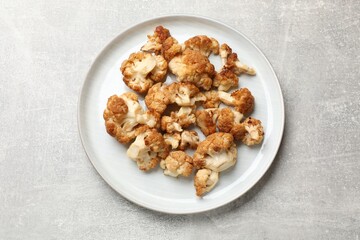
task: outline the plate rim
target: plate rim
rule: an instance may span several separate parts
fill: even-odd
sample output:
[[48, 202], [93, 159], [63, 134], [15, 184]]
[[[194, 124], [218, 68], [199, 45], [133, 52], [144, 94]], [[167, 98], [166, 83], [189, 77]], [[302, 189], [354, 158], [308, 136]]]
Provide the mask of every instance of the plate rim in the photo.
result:
[[[218, 20], [209, 17], [196, 14], [167, 14], [156, 17], [148, 18], [134, 24], [123, 30], [114, 37], [100, 50], [92, 61], [82, 82], [81, 85], [78, 97], [77, 108], [77, 124], [79, 136], [86, 156], [102, 179], [115, 191], [127, 200], [140, 206], [157, 212], [182, 215], [185, 214], [193, 214], [205, 212], [216, 209], [232, 202], [245, 194], [261, 180], [272, 164], [279, 150], [283, 137], [285, 122], [285, 109], [284, 100], [279, 80], [272, 65], [268, 59], [257, 45], [243, 33], [231, 26]], [[101, 172], [92, 159], [84, 140], [84, 134], [81, 129], [81, 111], [80, 106], [84, 98], [85, 98], [84, 89], [88, 82], [91, 71], [95, 64], [111, 45], [124, 33], [132, 29], [148, 22], [170, 18], [177, 18], [179, 17], [192, 18], [204, 20], [225, 26], [240, 35], [252, 45], [258, 52], [266, 62], [270, 68], [271, 71], [276, 80], [276, 84], [273, 86], [277, 88], [280, 95], [279, 113], [281, 120], [280, 131], [280, 136], [276, 144], [276, 148], [271, 157], [271, 161], [263, 168], [263, 172], [245, 188], [227, 201], [214, 204], [202, 209], [187, 211], [169, 211], [160, 207], [156, 207], [153, 205], [141, 202], [129, 195], [127, 195], [125, 191], [120, 191], [105, 174], [101, 174]]]

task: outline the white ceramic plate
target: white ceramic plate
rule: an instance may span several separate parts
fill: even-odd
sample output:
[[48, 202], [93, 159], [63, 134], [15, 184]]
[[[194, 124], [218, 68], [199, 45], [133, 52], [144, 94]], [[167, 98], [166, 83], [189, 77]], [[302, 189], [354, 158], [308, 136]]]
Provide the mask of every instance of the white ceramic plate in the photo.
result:
[[[81, 139], [87, 155], [96, 169], [109, 185], [127, 199], [147, 208], [163, 212], [180, 214], [201, 212], [219, 207], [239, 197], [251, 188], [263, 175], [272, 163], [281, 142], [284, 124], [284, 108], [281, 90], [276, 76], [269, 62], [258, 48], [244, 35], [232, 28], [219, 22], [203, 17], [179, 15], [156, 18], [136, 25], [124, 31], [104, 48], [92, 65], [86, 77], [81, 91], [78, 108], [78, 122]], [[221, 43], [227, 43], [238, 55], [240, 60], [256, 69], [257, 75], [253, 77], [242, 75], [239, 82], [240, 86], [249, 88], [255, 98], [256, 104], [252, 116], [261, 120], [265, 130], [265, 137], [262, 145], [251, 148], [242, 145], [238, 147], [238, 162], [234, 167], [221, 174], [219, 182], [213, 190], [202, 198], [196, 197], [192, 178], [174, 178], [163, 175], [161, 169], [146, 173], [140, 171], [135, 163], [126, 156], [127, 147], [120, 144], [106, 133], [102, 116], [108, 97], [114, 94], [120, 94], [129, 90], [123, 82], [119, 68], [122, 62], [133, 52], [138, 51], [147, 40], [146, 35], [151, 34], [157, 25], [164, 25], [178, 41], [182, 42], [192, 36], [203, 34], [214, 37]], [[210, 60], [214, 63], [215, 67], [219, 70], [220, 56], [213, 56]], [[167, 82], [171, 81], [169, 76]]]

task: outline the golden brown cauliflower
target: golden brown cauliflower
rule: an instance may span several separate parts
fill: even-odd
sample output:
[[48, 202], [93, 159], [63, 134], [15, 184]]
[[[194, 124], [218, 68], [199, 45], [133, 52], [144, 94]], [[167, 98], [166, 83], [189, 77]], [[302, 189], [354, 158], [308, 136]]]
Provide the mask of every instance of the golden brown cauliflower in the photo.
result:
[[165, 59], [161, 56], [153, 56], [152, 54], [144, 52], [138, 52], [136, 53], [132, 53], [127, 60], [124, 61], [121, 66], [121, 71], [123, 75], [123, 80], [128, 87], [137, 92], [142, 93], [146, 93], [152, 85], [156, 82], [163, 81], [166, 75], [167, 71], [167, 63]]
[[240, 62], [236, 53], [233, 53], [231, 48], [226, 44], [222, 44], [220, 48], [220, 55], [222, 60], [223, 66], [223, 68], [228, 69], [235, 73], [236, 75], [240, 75], [241, 73], [245, 73], [251, 75], [255, 75], [256, 71], [252, 68]]
[[232, 54], [232, 49], [225, 43], [220, 46], [220, 50], [219, 51], [222, 63], [223, 68], [225, 67], [227, 63], [227, 59], [230, 54]]
[[155, 129], [150, 129], [148, 128], [144, 131], [137, 131], [138, 134], [135, 140], [129, 147], [127, 151], [127, 155], [133, 160], [136, 161], [138, 166], [140, 170], [147, 171], [156, 167], [160, 160], [164, 159], [168, 156], [169, 152], [168, 146], [165, 142], [163, 136]]
[[217, 183], [219, 179], [219, 174], [218, 172], [207, 169], [201, 169], [199, 170], [198, 170], [194, 178], [194, 184], [196, 191], [196, 195], [200, 197], [206, 193], [211, 191], [213, 188]]
[[197, 110], [195, 113], [196, 119], [196, 123], [205, 136], [207, 136], [211, 134], [216, 132], [216, 123], [218, 116], [218, 109], [216, 108], [210, 108], [202, 110]]
[[189, 127], [191, 124], [195, 123], [196, 119], [194, 113], [194, 109], [191, 107], [181, 107], [178, 111], [174, 111], [170, 113], [170, 116], [163, 116], [161, 119], [161, 129], [169, 133], [178, 132], [182, 132], [184, 127], [185, 128]]
[[186, 130], [181, 133], [181, 141], [179, 147], [180, 150], [184, 150], [188, 148], [186, 147], [190, 147], [192, 149], [196, 149], [198, 145], [199, 141], [199, 139], [198, 135], [196, 131], [190, 131]]
[[181, 46], [176, 39], [172, 37], [168, 37], [163, 43], [161, 53], [162, 55], [168, 62], [183, 51]]
[[200, 51], [203, 56], [209, 57], [210, 54], [213, 53], [216, 55], [219, 54], [219, 44], [217, 40], [213, 38], [205, 36], [206, 35], [199, 35], [191, 38], [186, 41], [185, 40], [184, 47], [186, 49], [190, 49], [198, 51]]
[[189, 147], [192, 149], [196, 149], [199, 141], [199, 139], [198, 135], [196, 131], [192, 131], [184, 130], [181, 134], [177, 132], [171, 133], [165, 133], [163, 137], [164, 137], [165, 141], [171, 148], [172, 149], [176, 149], [185, 150]]
[[247, 88], [242, 88], [240, 89], [235, 91], [230, 94], [222, 91], [218, 91], [218, 95], [220, 99], [223, 103], [228, 105], [230, 106], [234, 106], [235, 109], [241, 113], [245, 115], [249, 114], [253, 111], [255, 102], [254, 103], [254, 98], [251, 93]]
[[170, 176], [174, 177], [178, 177], [180, 175], [187, 177], [192, 174], [193, 166], [193, 161], [191, 157], [187, 155], [184, 151], [172, 151], [166, 158], [160, 162], [160, 167], [164, 170], [164, 174]]
[[144, 112], [138, 102], [138, 98], [136, 94], [128, 92], [130, 93], [125, 93], [120, 96], [112, 95], [108, 100], [106, 109], [104, 110], [103, 117], [105, 121], [106, 131], [112, 136], [116, 138], [119, 142], [123, 143], [127, 143], [136, 137], [135, 132], [136, 128], [144, 124], [148, 125], [150, 127], [157, 127], [160, 119], [160, 115], [154, 112], [150, 111]]
[[163, 136], [166, 143], [167, 144], [172, 148], [170, 149], [177, 149], [179, 146], [181, 140], [181, 136], [180, 133], [174, 132], [176, 133], [165, 133]]
[[174, 57], [169, 63], [169, 68], [172, 73], [176, 75], [178, 81], [183, 82], [189, 82], [194, 83], [197, 87], [202, 88], [206, 90], [210, 89], [212, 85], [212, 78], [215, 73], [214, 66], [210, 62], [208, 58], [204, 56], [198, 51], [193, 50], [189, 49], [185, 49], [182, 54]]
[[211, 90], [209, 91], [204, 92], [206, 99], [203, 103], [202, 106], [205, 108], [218, 108], [220, 104], [220, 101], [219, 96], [217, 91]]
[[261, 121], [251, 117], [248, 117], [245, 121], [240, 124], [238, 124], [232, 128], [231, 133], [234, 137], [236, 140], [240, 140], [245, 144], [249, 146], [250, 146], [261, 143], [263, 139], [264, 133]]
[[150, 88], [146, 96], [145, 97], [145, 103], [148, 109], [158, 112], [160, 114], [162, 114], [170, 103], [170, 98], [168, 90], [168, 86], [162, 83], [157, 83]]
[[203, 141], [199, 143], [196, 151], [193, 158], [194, 166], [199, 169], [206, 168], [218, 172], [224, 171], [235, 164], [237, 160], [237, 149], [232, 135], [228, 133], [218, 132], [210, 135]]
[[217, 123], [217, 126], [220, 132], [224, 132], [229, 133], [235, 125], [239, 124], [243, 117], [243, 114], [242, 114], [237, 111], [233, 110], [229, 108], [223, 108], [219, 110], [219, 115]]
[[171, 59], [182, 51], [182, 47], [181, 46], [176, 39], [171, 36], [169, 30], [165, 28], [162, 26], [156, 26], [155, 30], [153, 35], [148, 35], [148, 40], [146, 44], [141, 48], [141, 51], [152, 53], [159, 55], [161, 54], [166, 60], [166, 61], [170, 61]]
[[216, 73], [213, 83], [213, 86], [217, 87], [219, 91], [227, 91], [231, 88], [234, 87], [238, 87], [238, 78], [234, 72], [228, 69], [225, 68], [221, 70], [220, 73]]
[[158, 56], [161, 52], [163, 43], [164, 43], [166, 39], [167, 39], [171, 36], [169, 30], [165, 28], [162, 26], [157, 26], [155, 29], [154, 34], [152, 35], [147, 35], [148, 39], [147, 43], [143, 46], [142, 45], [141, 51], [147, 52], [154, 53]]
[[175, 103], [179, 106], [193, 106], [195, 105], [197, 101], [203, 101], [206, 99], [205, 97], [195, 85], [191, 83], [181, 82], [180, 83], [174, 82], [168, 86], [168, 90], [169, 98], [171, 103]]
[[166, 77], [168, 64], [166, 60], [161, 56], [157, 55], [158, 56], [153, 56], [156, 60], [156, 64], [154, 68], [147, 76], [148, 77], [153, 81], [156, 82], [162, 82], [164, 81]]
[[146, 110], [148, 111], [141, 113], [143, 114], [138, 114], [136, 117], [136, 121], [140, 124], [146, 125], [152, 128], [160, 128], [160, 120], [161, 116], [160, 114], [156, 112], [151, 110]]

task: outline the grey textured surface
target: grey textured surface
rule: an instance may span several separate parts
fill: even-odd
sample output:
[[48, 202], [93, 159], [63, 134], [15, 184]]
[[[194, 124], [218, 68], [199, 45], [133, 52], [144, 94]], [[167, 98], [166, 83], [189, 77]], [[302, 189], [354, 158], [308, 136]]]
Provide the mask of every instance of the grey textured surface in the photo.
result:
[[[210, 4], [195, 0], [175, 1], [74, 1], [67, 0], [45, 1], [0, 0], [0, 223], [0, 239], [170, 239], [221, 239], [359, 239], [360, 233], [360, 4], [357, 0], [337, 1], [215, 1]], [[217, 210], [195, 215], [176, 216], [152, 212], [127, 201], [110, 188], [95, 171], [82, 148], [77, 129], [77, 98], [84, 77], [92, 61], [102, 47], [126, 27], [147, 18], [174, 13], [192, 13], [208, 16], [224, 22], [243, 32], [262, 49], [273, 65], [283, 90], [286, 110], [286, 125], [282, 145], [272, 167], [256, 186], [243, 197]]]

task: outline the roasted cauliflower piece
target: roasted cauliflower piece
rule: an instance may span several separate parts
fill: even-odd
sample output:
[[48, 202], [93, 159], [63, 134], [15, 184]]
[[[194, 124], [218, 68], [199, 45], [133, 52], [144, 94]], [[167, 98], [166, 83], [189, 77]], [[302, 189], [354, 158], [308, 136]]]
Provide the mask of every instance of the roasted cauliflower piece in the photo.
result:
[[245, 115], [249, 114], [253, 111], [255, 102], [254, 103], [254, 98], [251, 93], [247, 88], [242, 88], [240, 89], [235, 91], [230, 94], [223, 91], [218, 91], [218, 95], [220, 100], [225, 104], [231, 106], [233, 106], [236, 110]]
[[174, 82], [168, 86], [168, 92], [170, 100], [171, 103], [175, 103], [179, 106], [193, 106], [195, 105], [197, 101], [205, 101], [205, 97], [195, 85], [191, 83], [181, 82], [180, 83]]
[[178, 132], [182, 132], [184, 127], [185, 128], [189, 127], [191, 124], [195, 123], [196, 119], [194, 113], [194, 109], [191, 107], [181, 107], [178, 112], [174, 111], [172, 113], [171, 111], [170, 116], [163, 116], [161, 119], [161, 129], [169, 133]]
[[136, 137], [135, 132], [136, 128], [145, 124], [152, 128], [158, 126], [160, 121], [160, 115], [156, 113], [151, 111], [145, 112], [143, 110], [138, 102], [138, 98], [136, 94], [128, 92], [123, 94], [119, 96], [113, 95], [108, 100], [106, 109], [104, 110], [103, 117], [105, 121], [106, 130], [110, 135], [114, 137], [121, 143], [127, 143]]
[[156, 60], [156, 64], [153, 70], [149, 73], [147, 77], [149, 77], [152, 81], [157, 82], [162, 82], [164, 81], [166, 77], [168, 64], [166, 60], [162, 56], [158, 55], [154, 56], [153, 56]]
[[177, 149], [179, 146], [181, 140], [181, 136], [180, 133], [174, 132], [176, 133], [165, 133], [164, 136], [163, 136], [166, 143], [167, 144], [172, 148], [170, 149]]
[[180, 150], [184, 150], [188, 148], [189, 147], [192, 149], [196, 149], [198, 145], [199, 141], [199, 137], [196, 131], [190, 131], [186, 130], [181, 133], [181, 139], [179, 147]]
[[261, 143], [263, 139], [264, 133], [263, 127], [260, 120], [250, 117], [248, 117], [245, 121], [240, 124], [237, 125], [232, 128], [231, 133], [234, 137], [236, 140], [240, 140], [246, 145], [250, 146], [254, 145], [259, 144]]
[[141, 51], [147, 52], [154, 53], [157, 55], [161, 54], [162, 46], [166, 39], [167, 39], [171, 36], [169, 30], [165, 28], [162, 26], [157, 26], [154, 31], [153, 35], [147, 35], [148, 39], [147, 43], [143, 46], [142, 45]]
[[204, 92], [206, 99], [203, 103], [202, 106], [205, 108], [218, 108], [221, 102], [219, 98], [218, 92], [213, 90], [208, 91]]
[[151, 110], [146, 110], [148, 111], [144, 112], [141, 114], [136, 115], [136, 121], [140, 124], [146, 125], [152, 128], [159, 128], [160, 126], [160, 119], [161, 115], [155, 111]]
[[141, 51], [152, 53], [159, 55], [161, 54], [166, 60], [166, 61], [170, 61], [171, 59], [182, 51], [182, 47], [175, 38], [173, 38], [170, 34], [169, 30], [165, 28], [162, 26], [156, 26], [155, 30], [153, 35], [148, 35], [148, 40], [146, 44], [141, 48]]
[[175, 103], [179, 106], [195, 106], [196, 102], [205, 101], [206, 98], [200, 91], [196, 86], [190, 83], [176, 83], [176, 82], [169, 85], [166, 85], [162, 83], [158, 83], [151, 87], [145, 97], [145, 103], [148, 108], [161, 114], [162, 114], [170, 103]]
[[184, 151], [172, 151], [166, 158], [160, 162], [160, 167], [164, 170], [164, 174], [170, 176], [174, 177], [178, 177], [180, 175], [187, 177], [192, 174], [193, 166], [193, 161], [191, 157], [187, 155]]
[[182, 47], [175, 38], [171, 37], [168, 37], [163, 43], [161, 53], [164, 58], [169, 62], [169, 61], [182, 52]]
[[178, 132], [182, 132], [183, 130], [182, 126], [177, 122], [177, 116], [174, 116], [174, 118], [170, 116], [163, 116], [161, 119], [161, 128], [162, 130], [167, 132], [170, 133]]
[[176, 75], [178, 81], [183, 82], [189, 82], [194, 83], [197, 87], [202, 88], [206, 90], [210, 89], [212, 85], [212, 78], [215, 73], [214, 66], [210, 62], [208, 58], [204, 56], [198, 51], [193, 50], [189, 49], [185, 49], [182, 54], [174, 57], [169, 63], [169, 68], [172, 73]]
[[198, 170], [194, 178], [194, 184], [196, 191], [196, 195], [200, 197], [206, 193], [211, 191], [217, 183], [219, 179], [219, 174], [218, 172], [207, 169], [202, 169]]
[[223, 68], [225, 68], [227, 64], [227, 59], [230, 54], [232, 54], [232, 49], [225, 43], [220, 46], [220, 50], [219, 51], [222, 63]]
[[219, 91], [227, 91], [231, 88], [236, 87], [238, 87], [238, 78], [236, 74], [232, 71], [228, 69], [225, 68], [220, 71], [221, 72], [216, 74], [213, 82], [213, 86], [217, 87]]
[[127, 60], [124, 61], [121, 66], [121, 71], [123, 75], [123, 80], [128, 87], [137, 92], [142, 93], [146, 93], [152, 85], [156, 82], [160, 82], [165, 78], [167, 71], [167, 63], [165, 59], [161, 56], [153, 56], [152, 54], [144, 52], [138, 52], [136, 53], [132, 53]]
[[168, 88], [168, 86], [162, 83], [157, 83], [150, 88], [146, 96], [145, 97], [145, 103], [148, 109], [152, 110], [160, 114], [162, 114], [170, 103], [169, 93]]
[[200, 51], [203, 56], [209, 57], [210, 54], [213, 53], [216, 55], [219, 54], [219, 44], [217, 40], [213, 38], [203, 35], [199, 35], [191, 38], [186, 41], [185, 40], [184, 47], [186, 49], [190, 49], [198, 51]]
[[200, 92], [198, 93], [194, 96], [192, 97], [190, 101], [191, 101], [191, 106], [195, 106], [197, 102], [202, 102], [206, 100], [206, 98], [204, 94]]
[[222, 60], [223, 66], [224, 69], [228, 69], [235, 73], [236, 75], [240, 75], [241, 73], [245, 73], [251, 75], [256, 75], [256, 71], [252, 68], [240, 62], [236, 53], [233, 53], [231, 48], [226, 44], [222, 44], [220, 48], [220, 56]]
[[229, 108], [223, 108], [219, 110], [219, 115], [217, 123], [218, 130], [221, 132], [225, 132], [227, 133], [231, 132], [232, 128], [238, 124], [239, 124], [243, 117], [243, 114], [242, 114], [237, 111], [233, 110]]
[[164, 137], [165, 141], [171, 148], [172, 149], [177, 149], [184, 150], [188, 148], [189, 147], [192, 149], [196, 149], [199, 141], [199, 139], [198, 135], [196, 131], [192, 131], [184, 130], [181, 134], [177, 132], [171, 133], [165, 133], [163, 137]]
[[198, 110], [195, 113], [196, 119], [196, 123], [205, 136], [207, 136], [211, 134], [216, 132], [216, 124], [218, 116], [218, 113], [219, 109], [215, 108], [208, 108], [210, 109]]
[[135, 140], [129, 147], [127, 151], [127, 155], [133, 160], [137, 163], [139, 169], [143, 171], [147, 171], [156, 167], [160, 161], [160, 160], [164, 159], [168, 156], [169, 152], [168, 146], [165, 141], [162, 135], [155, 129], [146, 128], [146, 130], [138, 131], [138, 134]]
[[218, 172], [224, 171], [235, 164], [237, 160], [237, 150], [234, 140], [233, 136], [228, 133], [218, 132], [210, 135], [203, 141], [199, 143], [196, 151], [193, 158], [194, 166], [199, 169], [206, 168]]

